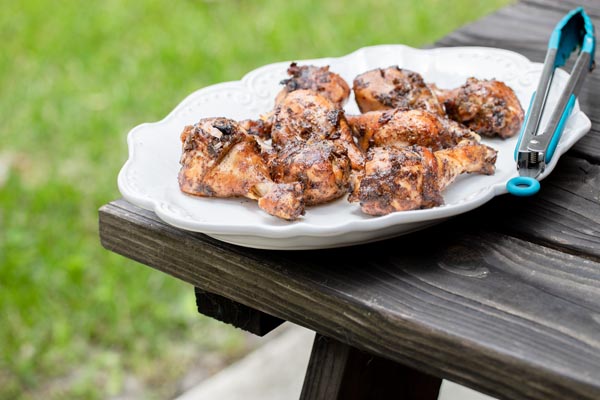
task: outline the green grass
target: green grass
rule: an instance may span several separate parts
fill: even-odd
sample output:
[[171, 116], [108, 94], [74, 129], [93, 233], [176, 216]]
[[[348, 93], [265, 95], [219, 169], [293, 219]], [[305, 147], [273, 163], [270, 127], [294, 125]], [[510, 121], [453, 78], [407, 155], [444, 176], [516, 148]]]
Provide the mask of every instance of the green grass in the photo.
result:
[[134, 375], [150, 388], [155, 398], [169, 397], [174, 389], [167, 384], [179, 378], [194, 356], [204, 351], [221, 351], [227, 357], [235, 357], [245, 350], [242, 334], [195, 314], [192, 287], [104, 250], [99, 243], [97, 229], [97, 208], [118, 196], [116, 176], [127, 155], [125, 136], [129, 129], [142, 122], [162, 119], [184, 96], [201, 87], [221, 81], [238, 79], [250, 70], [267, 63], [295, 59], [340, 56], [364, 46], [386, 43], [401, 43], [417, 46], [429, 43], [460, 26], [509, 2], [505, 0], [417, 1], [410, 4], [391, 0], [346, 2], [300, 0], [289, 2], [218, 0], [214, 1], [132, 2], [110, 0], [90, 2], [3, 1], [0, 16], [0, 88], [0, 167], [9, 165], [7, 176], [0, 175], [0, 398], [103, 398], [121, 392], [126, 376]]

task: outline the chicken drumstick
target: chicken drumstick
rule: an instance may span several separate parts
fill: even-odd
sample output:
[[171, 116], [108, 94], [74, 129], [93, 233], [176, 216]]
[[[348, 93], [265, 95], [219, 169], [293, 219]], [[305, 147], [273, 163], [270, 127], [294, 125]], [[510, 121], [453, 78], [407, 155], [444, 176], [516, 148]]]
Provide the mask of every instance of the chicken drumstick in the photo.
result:
[[346, 117], [358, 141], [359, 147], [365, 151], [372, 146], [384, 146], [388, 145], [398, 147], [414, 145], [429, 147], [434, 151], [453, 146], [464, 140], [479, 142], [480, 136], [456, 122], [423, 110], [408, 110], [394, 109], [385, 111], [372, 111], [359, 115]]
[[462, 173], [477, 173], [490, 175], [494, 173], [497, 152], [488, 146], [477, 144], [467, 144], [434, 152], [422, 146], [413, 146], [400, 148], [390, 147], [373, 147], [368, 151], [364, 173], [357, 189], [350, 200], [359, 201], [362, 211], [370, 215], [385, 215], [392, 212], [434, 207], [443, 204], [442, 191]]

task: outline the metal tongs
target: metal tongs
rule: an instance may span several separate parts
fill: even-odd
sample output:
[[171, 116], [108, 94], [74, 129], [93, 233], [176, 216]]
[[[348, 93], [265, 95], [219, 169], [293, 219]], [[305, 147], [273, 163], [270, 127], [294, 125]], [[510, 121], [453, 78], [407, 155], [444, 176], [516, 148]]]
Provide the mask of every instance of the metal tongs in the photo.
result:
[[[527, 196], [535, 194], [541, 188], [538, 179], [552, 158], [567, 120], [573, 108], [578, 93], [587, 74], [594, 69], [595, 42], [594, 27], [590, 19], [581, 6], [569, 12], [556, 26], [551, 36], [540, 80], [537, 89], [533, 94], [515, 150], [514, 155], [520, 177], [510, 179], [507, 184], [507, 190], [514, 195], [521, 196]], [[542, 129], [541, 122], [555, 71], [559, 67], [564, 66], [571, 53], [579, 47], [581, 49], [566, 85], [562, 92], [546, 126]]]

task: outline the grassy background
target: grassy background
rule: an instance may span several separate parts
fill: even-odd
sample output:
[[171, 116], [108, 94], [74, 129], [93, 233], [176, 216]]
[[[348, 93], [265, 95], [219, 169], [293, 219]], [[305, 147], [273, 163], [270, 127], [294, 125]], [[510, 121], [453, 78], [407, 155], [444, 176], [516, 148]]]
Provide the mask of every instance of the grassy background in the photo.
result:
[[97, 232], [97, 207], [119, 196], [115, 178], [126, 157], [125, 133], [136, 124], [162, 119], [184, 96], [201, 87], [225, 80], [235, 80], [256, 67], [276, 61], [343, 55], [364, 46], [386, 43], [401, 43], [417, 46], [431, 42], [462, 25], [496, 9], [509, 1], [444, 0], [355, 2], [303, 0], [289, 2], [255, 1], [166, 1], [130, 2], [110, 0], [92, 2], [64, 1], [52, 3], [33, 0], [3, 1], [0, 16], [0, 88], [0, 311], [0, 398], [105, 398], [120, 393], [130, 375], [148, 388], [147, 397], [164, 398], [173, 395], [173, 385], [197, 354], [213, 350], [233, 359], [245, 351], [243, 335], [195, 314], [192, 287], [101, 249]]

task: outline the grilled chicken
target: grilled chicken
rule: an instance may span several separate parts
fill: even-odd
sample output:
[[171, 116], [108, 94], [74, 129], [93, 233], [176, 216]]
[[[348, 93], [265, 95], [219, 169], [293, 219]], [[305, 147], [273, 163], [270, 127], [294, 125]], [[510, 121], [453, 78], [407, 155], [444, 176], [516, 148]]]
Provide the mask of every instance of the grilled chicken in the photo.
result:
[[291, 77], [280, 82], [286, 86], [279, 92], [275, 100], [276, 105], [282, 102], [288, 93], [298, 90], [311, 90], [327, 98], [331, 101], [339, 108], [343, 107], [347, 101], [350, 93], [350, 89], [346, 81], [337, 74], [329, 71], [329, 66], [320, 67], [309, 65], [299, 67], [296, 63], [292, 63], [286, 72]]
[[481, 135], [507, 138], [517, 134], [523, 121], [524, 113], [519, 101], [512, 89], [502, 82], [495, 80], [480, 80], [470, 77], [465, 84], [458, 88], [449, 90], [442, 90], [433, 85], [426, 84], [420, 74], [393, 66], [383, 69], [377, 69], [366, 72], [355, 78], [353, 88], [357, 104], [362, 112], [400, 108], [425, 110], [441, 116], [447, 116]]
[[497, 152], [488, 146], [477, 144], [466, 144], [434, 152], [425, 147], [413, 146], [400, 148], [394, 147], [373, 147], [368, 152], [363, 175], [354, 194], [349, 200], [359, 201], [362, 211], [370, 215], [385, 215], [393, 212], [435, 207], [443, 204], [442, 191], [462, 173], [477, 173], [490, 175], [494, 173]]
[[273, 146], [279, 151], [289, 142], [310, 142], [328, 140], [335, 142], [345, 149], [353, 169], [362, 169], [364, 161], [364, 155], [355, 143], [343, 110], [327, 98], [312, 90], [297, 90], [288, 94], [285, 98], [275, 109], [271, 134]]
[[516, 95], [512, 89], [502, 82], [495, 80], [481, 80], [471, 77], [459, 88], [448, 90], [434, 89], [438, 98], [444, 105], [447, 113], [450, 118], [463, 124], [475, 132], [488, 137], [498, 136], [502, 138], [509, 138], [518, 133], [523, 122], [524, 112]]
[[490, 126], [495, 133], [504, 137], [506, 128], [522, 122], [522, 111], [517, 99], [515, 105], [499, 84], [470, 80], [463, 87], [447, 91], [437, 89], [437, 97], [417, 73], [395, 67], [373, 70], [359, 76], [354, 80], [354, 90], [362, 115], [346, 116], [342, 107], [348, 99], [350, 89], [344, 80], [326, 67], [299, 66], [294, 63], [287, 69], [291, 78], [281, 81], [285, 86], [277, 96], [272, 111], [256, 120], [233, 121], [225, 118], [206, 118], [184, 129], [181, 135], [182, 146], [181, 167], [178, 178], [180, 189], [187, 194], [206, 197], [243, 197], [258, 200], [258, 206], [269, 214], [288, 220], [295, 220], [304, 214], [304, 206], [325, 203], [351, 192], [350, 201], [359, 201], [362, 210], [369, 215], [383, 215], [396, 211], [428, 208], [443, 204], [442, 191], [462, 173], [494, 174], [496, 151], [479, 143], [479, 135], [455, 121], [445, 118], [438, 96], [450, 110], [455, 110], [456, 120], [472, 122], [475, 129], [486, 135]]
[[422, 109], [441, 116], [445, 115], [444, 111], [437, 98], [425, 82], [420, 74], [406, 69], [402, 69], [397, 66], [392, 66], [387, 68], [371, 70], [359, 75], [354, 79], [353, 88], [357, 104], [361, 112], [399, 108], [414, 109]]
[[281, 148], [276, 157], [272, 158], [269, 164], [272, 176], [275, 181], [285, 183], [302, 182], [305, 188], [304, 197], [306, 205], [321, 204], [338, 198], [347, 193], [350, 173], [350, 161], [345, 150], [338, 142], [329, 140], [320, 140], [316, 141], [297, 141], [289, 142]]
[[358, 139], [359, 147], [364, 151], [373, 146], [393, 146], [398, 147], [416, 145], [428, 147], [435, 151], [457, 145], [461, 141], [467, 140], [478, 143], [480, 139], [478, 135], [456, 122], [423, 110], [410, 110], [394, 109], [386, 111], [373, 111], [355, 116], [348, 116], [347, 119], [352, 128], [354, 134]]
[[269, 165], [274, 180], [278, 182], [287, 182], [300, 181], [304, 186], [304, 195], [306, 203], [312, 205], [327, 202], [342, 196], [349, 191], [350, 177], [355, 175], [355, 171], [362, 169], [364, 161], [364, 155], [356, 145], [342, 109], [329, 99], [312, 90], [301, 89], [289, 93], [275, 108], [273, 116], [273, 127], [271, 133], [273, 151], [269, 157]]
[[180, 162], [182, 166], [178, 178], [180, 188], [183, 192], [193, 195], [207, 197], [234, 197], [241, 196], [257, 200], [260, 208], [272, 215], [288, 220], [294, 220], [304, 213], [303, 185], [299, 182], [276, 183], [271, 179], [266, 162], [261, 156], [259, 147], [254, 137], [248, 134], [237, 122], [224, 118], [206, 118], [193, 125], [185, 127], [181, 135], [183, 152]]
[[299, 66], [295, 63], [291, 63], [287, 71], [290, 78], [280, 81], [284, 86], [275, 99], [275, 108], [256, 120], [250, 119], [239, 122], [252, 135], [258, 136], [263, 139], [268, 139], [272, 130], [275, 111], [285, 100], [288, 94], [300, 90], [307, 90], [312, 91], [331, 101], [337, 109], [341, 109], [348, 100], [350, 93], [350, 89], [346, 81], [337, 74], [333, 72], [329, 71], [329, 66], [320, 67], [309, 65], [303, 66]]
[[248, 119], [239, 121], [240, 126], [249, 134], [263, 140], [267, 140], [271, 138], [270, 137], [272, 127], [270, 122], [266, 119]]

